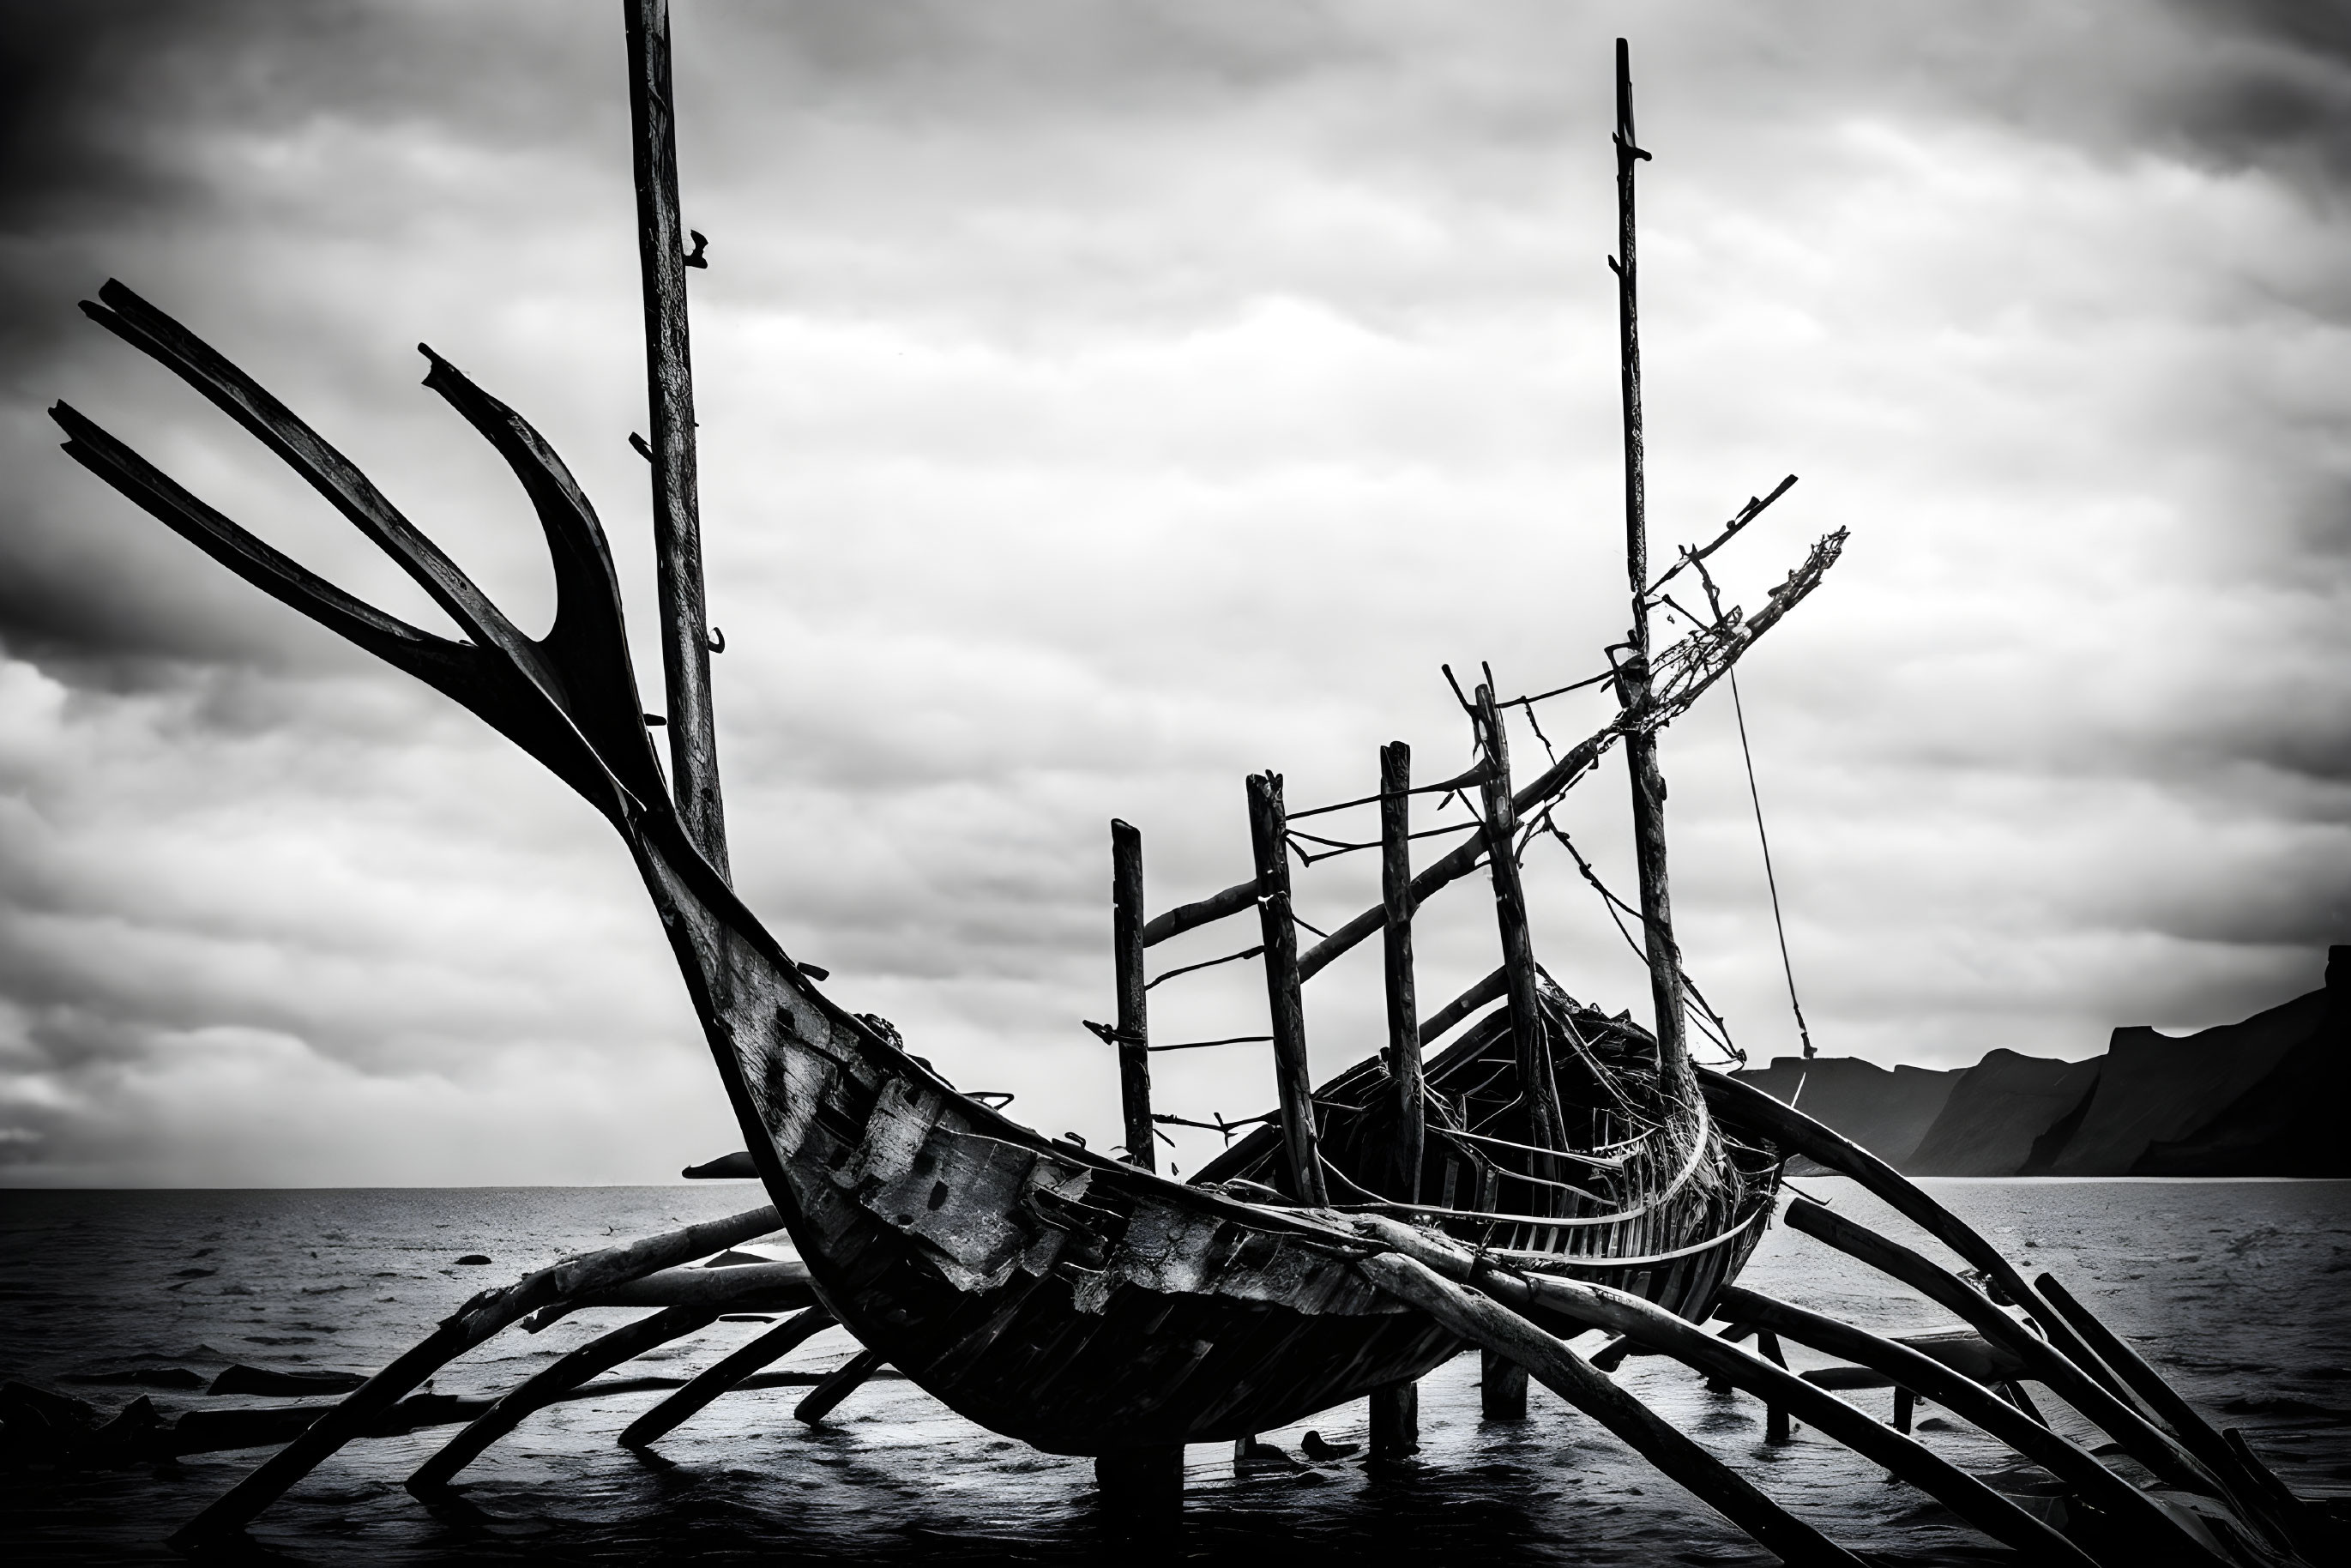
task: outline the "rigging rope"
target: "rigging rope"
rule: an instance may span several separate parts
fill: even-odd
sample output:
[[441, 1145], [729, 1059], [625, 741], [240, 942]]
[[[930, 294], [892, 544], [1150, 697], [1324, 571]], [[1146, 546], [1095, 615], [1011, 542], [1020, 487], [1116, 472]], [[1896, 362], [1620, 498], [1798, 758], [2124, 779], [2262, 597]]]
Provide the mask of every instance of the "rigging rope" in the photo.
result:
[[[1816, 1055], [1798, 995], [1787, 945], [1782, 915], [1755, 775], [1736, 672], [1734, 668], [1728, 673], [1758, 831], [1779, 945], [1793, 1017], [1799, 1031], [1803, 1061], [1808, 1062]], [[1802, 1095], [1802, 1076], [1796, 1093]]]

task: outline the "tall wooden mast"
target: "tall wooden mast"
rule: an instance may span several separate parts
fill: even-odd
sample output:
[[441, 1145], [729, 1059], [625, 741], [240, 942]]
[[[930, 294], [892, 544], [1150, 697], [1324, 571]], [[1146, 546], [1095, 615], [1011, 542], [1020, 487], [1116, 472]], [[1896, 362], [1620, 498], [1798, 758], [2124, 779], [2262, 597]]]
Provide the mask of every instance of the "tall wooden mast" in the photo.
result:
[[[1635, 170], [1649, 154], [1639, 148], [1635, 135], [1627, 42], [1619, 37], [1615, 52], [1615, 146], [1619, 214], [1618, 254], [1612, 263], [1618, 283], [1627, 571], [1631, 600], [1630, 651], [1620, 670], [1620, 694], [1628, 706], [1646, 701], [1651, 688], [1641, 374], [1638, 337]], [[1687, 1074], [1680, 958], [1671, 923], [1665, 823], [1666, 786], [1658, 767], [1655, 732], [1635, 731], [1625, 737], [1641, 908], [1651, 980], [1660, 1075], [1668, 1083]]]
[[633, 162], [646, 340], [653, 508], [673, 790], [688, 835], [722, 877], [730, 873], [716, 756], [702, 548], [685, 278], [688, 262], [680, 214], [667, 0], [623, 0], [629, 60]]

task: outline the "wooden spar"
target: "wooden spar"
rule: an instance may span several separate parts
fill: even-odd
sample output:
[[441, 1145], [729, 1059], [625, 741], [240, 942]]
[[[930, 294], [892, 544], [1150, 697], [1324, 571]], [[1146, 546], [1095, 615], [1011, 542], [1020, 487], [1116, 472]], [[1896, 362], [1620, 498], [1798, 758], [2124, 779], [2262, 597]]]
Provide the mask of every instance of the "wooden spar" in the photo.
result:
[[2233, 1499], [2252, 1516], [2264, 1520], [2294, 1548], [2321, 1551], [2328, 1528], [2242, 1444], [2231, 1445], [2132, 1347], [2080, 1304], [2052, 1274], [2044, 1272], [2034, 1281], [2042, 1296], [2169, 1427], [2189, 1451], [2229, 1487]]
[[1796, 1342], [1884, 1373], [1917, 1396], [1935, 1402], [2002, 1442], [2074, 1489], [2091, 1505], [2108, 1514], [2156, 1560], [2212, 1561], [2211, 1554], [2156, 1502], [2084, 1448], [1976, 1381], [1912, 1347], [1737, 1285], [1724, 1291], [1718, 1314], [1740, 1324], [1769, 1328]]
[[[1638, 162], [1649, 157], [1635, 139], [1627, 41], [1618, 38], [1615, 55], [1615, 130], [1619, 223], [1618, 255], [1612, 262], [1618, 284], [1626, 553], [1631, 598], [1630, 653], [1619, 668], [1619, 690], [1628, 709], [1645, 704], [1651, 697], [1651, 678], [1643, 413], [1637, 313], [1635, 172]], [[1672, 930], [1665, 826], [1666, 787], [1657, 762], [1657, 736], [1654, 729], [1635, 729], [1625, 738], [1640, 904], [1652, 988], [1660, 1080], [1671, 1086], [1686, 1075], [1687, 1053], [1678, 950]]]
[[[1558, 1147], [1562, 1138], [1562, 1117], [1538, 998], [1530, 925], [1515, 844], [1518, 824], [1511, 796], [1507, 735], [1496, 712], [1491, 688], [1482, 684], [1476, 688], [1473, 713], [1479, 745], [1486, 764], [1483, 791], [1486, 818], [1485, 833], [1521, 1092], [1528, 1098], [1532, 1144]], [[1538, 1188], [1533, 1200], [1542, 1212], [1551, 1212], [1557, 1199], [1554, 1188]], [[1536, 1174], [1554, 1181], [1561, 1176], [1549, 1160], [1537, 1158]]]
[[1740, 1081], [1707, 1069], [1698, 1069], [1697, 1081], [1714, 1115], [1728, 1124], [1849, 1176], [1993, 1281], [2010, 1299], [2024, 1306], [2052, 1343], [2073, 1363], [2120, 1397], [2125, 1386], [2058, 1314], [2043, 1302], [2013, 1265], [1978, 1232], [1883, 1159], [1811, 1116]]
[[1396, 1107], [1398, 1134], [1395, 1145], [1389, 1196], [1405, 1202], [1417, 1202], [1424, 1145], [1425, 1117], [1421, 1042], [1417, 1014], [1411, 924], [1410, 797], [1411, 750], [1400, 740], [1382, 747], [1380, 811], [1385, 997], [1391, 1075]]
[[1658, 1469], [1789, 1563], [1859, 1566], [1859, 1560], [1792, 1515], [1670, 1423], [1584, 1362], [1567, 1344], [1480, 1293], [1454, 1283], [1417, 1260], [1393, 1252], [1367, 1258], [1355, 1266], [1381, 1288], [1426, 1312], [1449, 1331], [1519, 1364], [1612, 1432]]
[[[2078, 1568], [2095, 1568], [2095, 1561], [2044, 1523], [1987, 1485], [1824, 1390], [1789, 1373], [1774, 1342], [1764, 1355], [1750, 1353], [1636, 1296], [1586, 1281], [1535, 1276], [1489, 1280], [1499, 1300], [1544, 1317], [1561, 1317], [1578, 1329], [1594, 1327], [1618, 1333], [1798, 1415], [1832, 1438], [1872, 1459], [1937, 1500], [1992, 1538], [2019, 1550], [2029, 1563], [2068, 1563]], [[1478, 1274], [1477, 1283], [1489, 1285], [1489, 1274]]]
[[[1708, 633], [1696, 669], [1686, 677], [1677, 676], [1666, 692], [1652, 692], [1650, 703], [1637, 709], [1626, 709], [1601, 729], [1562, 752], [1555, 762], [1513, 795], [1514, 810], [1523, 821], [1569, 789], [1626, 733], [1657, 728], [1687, 710], [1733, 663], [1817, 587], [1827, 570], [1839, 559], [1847, 535], [1839, 529], [1823, 538], [1782, 584], [1771, 591], [1764, 605], [1719, 633]], [[1382, 926], [1384, 906], [1375, 904], [1335, 929], [1300, 958], [1301, 978], [1309, 978]], [[1411, 886], [1416, 908], [1439, 890], [1478, 868], [1484, 852], [1482, 841], [1472, 836], [1416, 874]], [[1193, 907], [1207, 907], [1228, 897], [1245, 903], [1255, 892], [1252, 884], [1229, 888]]]
[[810, 1426], [819, 1422], [852, 1392], [883, 1369], [886, 1358], [873, 1350], [864, 1349], [815, 1386], [793, 1409], [794, 1418]]
[[173, 1533], [167, 1543], [182, 1551], [243, 1528], [292, 1485], [353, 1438], [363, 1436], [376, 1419], [442, 1366], [541, 1306], [621, 1283], [772, 1232], [782, 1225], [777, 1209], [768, 1207], [606, 1250], [575, 1257], [525, 1277], [509, 1287], [481, 1292], [444, 1321], [432, 1334], [382, 1369]]
[[1248, 777], [1247, 794], [1257, 884], [1262, 891], [1259, 904], [1280, 1119], [1293, 1198], [1319, 1207], [1329, 1201], [1322, 1166], [1306, 1046], [1295, 927], [1292, 919], [1286, 825], [1280, 775], [1269, 772]]
[[812, 1306], [799, 1312], [712, 1364], [625, 1427], [617, 1442], [632, 1448], [650, 1446], [745, 1379], [785, 1355], [815, 1334], [835, 1325], [836, 1320], [826, 1308]]
[[1498, 967], [1424, 1020], [1420, 1032], [1424, 1044], [1437, 1040], [1478, 1009], [1506, 994], [1508, 980], [1504, 967]]
[[1188, 904], [1180, 905], [1149, 920], [1143, 928], [1142, 942], [1146, 947], [1249, 908], [1257, 901], [1259, 888], [1254, 878]]
[[673, 790], [690, 841], [723, 878], [730, 874], [716, 747], [707, 621], [698, 504], [698, 479], [685, 277], [686, 254], [680, 211], [667, 0], [624, 0], [639, 245], [646, 344], [653, 524]]
[[1115, 1035], [1128, 1163], [1155, 1172], [1155, 1134], [1152, 1114], [1148, 1051], [1146, 983], [1144, 960], [1144, 897], [1140, 831], [1122, 820], [1112, 821], [1113, 946], [1116, 996]]
[[552, 1402], [557, 1396], [650, 1350], [706, 1328], [718, 1315], [715, 1307], [673, 1306], [614, 1329], [573, 1350], [508, 1391], [422, 1465], [407, 1479], [406, 1489], [419, 1494], [447, 1486], [456, 1474], [532, 1413]]
[[1928, 1258], [1801, 1197], [1789, 1205], [1783, 1217], [1790, 1228], [1822, 1241], [1911, 1287], [1961, 1317], [1993, 1343], [2022, 1360], [2033, 1377], [2105, 1431], [2147, 1469], [2175, 1487], [2225, 1497], [2220, 1483], [2201, 1469], [2186, 1448], [1980, 1294]]

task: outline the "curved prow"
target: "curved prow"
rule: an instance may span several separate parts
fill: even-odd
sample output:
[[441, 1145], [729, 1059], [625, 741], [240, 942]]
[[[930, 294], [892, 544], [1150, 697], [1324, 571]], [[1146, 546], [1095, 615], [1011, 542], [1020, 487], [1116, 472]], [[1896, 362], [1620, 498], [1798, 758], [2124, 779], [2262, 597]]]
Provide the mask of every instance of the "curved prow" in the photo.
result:
[[50, 413], [66, 434], [65, 452], [243, 579], [359, 646], [449, 695], [517, 744], [612, 821], [670, 810], [644, 727], [609, 549], [592, 507], [561, 461], [530, 424], [429, 349], [426, 382], [504, 455], [533, 505], [546, 535], [557, 589], [557, 615], [546, 638], [527, 638], [468, 576], [337, 449], [256, 382], [179, 322], [118, 281], [110, 280], [85, 313], [185, 380], [263, 443], [404, 570], [465, 634], [460, 641], [428, 633], [334, 587], [188, 492], [93, 421], [62, 402]]

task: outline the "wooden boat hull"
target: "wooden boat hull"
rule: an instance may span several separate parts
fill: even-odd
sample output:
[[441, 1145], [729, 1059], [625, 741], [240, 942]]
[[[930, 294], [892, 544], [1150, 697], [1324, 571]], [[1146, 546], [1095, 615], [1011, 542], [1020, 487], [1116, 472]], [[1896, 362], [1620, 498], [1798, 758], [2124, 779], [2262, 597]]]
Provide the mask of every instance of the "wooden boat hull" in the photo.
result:
[[[333, 589], [185, 491], [99, 426], [63, 403], [54, 410], [71, 455], [240, 577], [463, 705], [540, 762], [610, 821], [628, 845], [667, 935], [755, 1162], [828, 1307], [865, 1343], [967, 1417], [1052, 1452], [1097, 1453], [1260, 1431], [1427, 1371], [1459, 1348], [1452, 1336], [1373, 1287], [1353, 1265], [1372, 1250], [1343, 1215], [1268, 1207], [1153, 1176], [1023, 1128], [963, 1095], [898, 1046], [887, 1025], [852, 1015], [822, 996], [690, 841], [647, 738], [608, 546], [584, 494], [535, 429], [435, 355], [427, 382], [507, 460], [547, 532], [558, 610], [547, 636], [528, 639], [341, 455], [227, 360], [134, 293], [110, 281], [89, 314], [186, 380], [266, 444], [415, 578], [465, 634], [455, 641], [413, 627]], [[1536, 1260], [1534, 1267], [1596, 1267], [1683, 1312], [1698, 1312], [1744, 1260], [1740, 1231], [1645, 1259]], [[1676, 1203], [1659, 1238], [1691, 1235], [1687, 1204]]]

